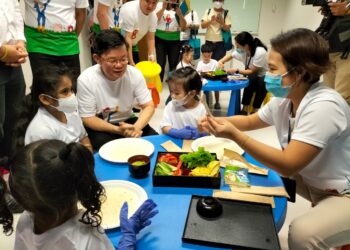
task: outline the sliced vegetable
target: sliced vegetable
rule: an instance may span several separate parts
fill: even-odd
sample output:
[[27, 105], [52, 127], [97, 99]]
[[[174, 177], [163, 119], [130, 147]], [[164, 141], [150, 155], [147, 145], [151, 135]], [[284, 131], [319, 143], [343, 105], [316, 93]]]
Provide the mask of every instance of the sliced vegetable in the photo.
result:
[[182, 163], [185, 163], [188, 169], [193, 169], [200, 166], [205, 166], [210, 162], [215, 160], [215, 158], [210, 152], [206, 151], [205, 151], [203, 147], [199, 147], [198, 150], [198, 151], [186, 154], [184, 154], [180, 156], [180, 160], [184, 162]]
[[157, 176], [158, 175], [166, 175], [170, 176], [174, 174], [173, 173], [177, 168], [165, 162], [160, 162], [158, 163], [157, 163], [155, 172]]
[[190, 172], [190, 175], [193, 176], [215, 176], [217, 175], [220, 168], [220, 162], [218, 161], [211, 161], [207, 166], [203, 166], [197, 167]]
[[177, 165], [177, 169], [174, 171], [174, 175], [177, 176], [183, 175], [182, 174], [182, 168], [181, 170], [182, 164], [183, 162], [180, 160]]

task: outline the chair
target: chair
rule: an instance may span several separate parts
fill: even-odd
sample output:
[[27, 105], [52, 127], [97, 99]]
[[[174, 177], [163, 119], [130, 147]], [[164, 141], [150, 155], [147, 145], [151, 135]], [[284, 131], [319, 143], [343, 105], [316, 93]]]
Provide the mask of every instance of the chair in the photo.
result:
[[[254, 109], [253, 106], [254, 101], [255, 97], [255, 92], [254, 92], [250, 103], [248, 109], [248, 113], [252, 113], [253, 109]], [[268, 91], [263, 101], [263, 105], [264, 105], [269, 102], [271, 97], [271, 93], [269, 92]]]

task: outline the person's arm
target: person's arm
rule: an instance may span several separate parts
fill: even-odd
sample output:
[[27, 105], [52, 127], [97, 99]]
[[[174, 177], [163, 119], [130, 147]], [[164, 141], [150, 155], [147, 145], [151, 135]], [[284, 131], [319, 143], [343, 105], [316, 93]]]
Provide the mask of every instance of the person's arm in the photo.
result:
[[83, 28], [86, 16], [86, 8], [76, 8], [75, 10], [76, 26], [76, 32], [77, 36], [79, 36]]
[[122, 134], [122, 133], [119, 127], [104, 120], [96, 116], [92, 116], [90, 117], [82, 117], [82, 120], [85, 126], [91, 129], [96, 131], [112, 133], [117, 134]]
[[202, 29], [205, 29], [209, 27], [215, 20], [215, 16], [214, 15], [211, 17], [212, 18], [206, 21], [204, 20], [201, 21], [201, 25]]
[[175, 10], [175, 11], [179, 18], [179, 25], [182, 30], [185, 29], [186, 29], [186, 21], [178, 5], [177, 6]]
[[229, 61], [233, 58], [231, 54], [228, 54], [226, 55], [218, 61], [217, 67], [220, 68], [224, 68], [224, 64]]
[[260, 142], [250, 137], [241, 131], [231, 123], [227, 121], [217, 119], [213, 117], [208, 117], [208, 127], [210, 132], [217, 136], [228, 138], [234, 140], [237, 144], [258, 161], [270, 168], [278, 172], [282, 175], [288, 177], [293, 176], [306, 166], [320, 153], [321, 149], [317, 147], [300, 141], [292, 140], [284, 150], [280, 150]]
[[132, 51], [133, 42], [132, 41], [132, 32], [126, 32], [125, 35], [125, 39], [128, 45], [128, 56], [129, 64], [133, 66], [135, 65], [133, 58]]
[[20, 46], [16, 44], [15, 45], [3, 44], [0, 48], [0, 61], [10, 64], [14, 64], [21, 63], [25, 62], [25, 58], [29, 55], [28, 54], [27, 52], [22, 50], [21, 46]]
[[167, 4], [166, 0], [164, 0], [162, 4], [162, 8], [158, 9], [160, 10], [156, 12], [157, 18], [159, 20], [161, 19], [166, 8], [168, 3]]
[[[220, 15], [217, 15], [216, 18], [216, 23], [217, 21], [220, 25], [222, 30], [226, 31], [230, 30], [231, 26], [231, 24], [227, 24], [226, 25], [225, 20], [223, 16], [224, 14]], [[228, 18], [227, 16], [226, 18]]]
[[155, 52], [155, 33], [153, 32], [148, 32], [147, 35], [147, 40], [148, 56], [148, 60], [154, 62], [156, 61]]
[[110, 27], [109, 28], [108, 12], [110, 7], [106, 5], [99, 3], [98, 2], [97, 11], [97, 19], [98, 19], [101, 30], [109, 29]]
[[230, 73], [234, 73], [246, 75], [250, 75], [253, 74], [259, 70], [259, 68], [253, 65], [251, 68], [247, 69], [240, 69], [236, 68], [228, 69], [227, 72]]
[[137, 130], [142, 130], [149, 122], [155, 111], [155, 108], [152, 100], [142, 105], [140, 105], [141, 109], [141, 111], [137, 120], [134, 125]]
[[93, 148], [89, 138], [90, 137], [86, 136], [84, 137], [79, 141], [80, 143], [81, 144], [87, 148], [92, 152], [93, 152]]

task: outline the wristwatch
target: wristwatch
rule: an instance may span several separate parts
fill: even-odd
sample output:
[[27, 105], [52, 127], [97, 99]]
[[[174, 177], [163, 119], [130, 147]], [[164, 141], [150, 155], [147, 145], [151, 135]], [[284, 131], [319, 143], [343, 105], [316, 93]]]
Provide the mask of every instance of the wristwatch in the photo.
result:
[[235, 73], [238, 74], [239, 74], [239, 69], [237, 69]]

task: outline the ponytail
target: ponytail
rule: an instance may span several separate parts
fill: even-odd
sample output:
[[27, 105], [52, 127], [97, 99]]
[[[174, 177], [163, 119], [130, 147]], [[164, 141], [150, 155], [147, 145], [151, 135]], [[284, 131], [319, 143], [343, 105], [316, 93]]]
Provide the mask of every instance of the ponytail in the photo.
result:
[[89, 224], [95, 227], [100, 226], [101, 222], [101, 217], [99, 214], [101, 207], [102, 202], [100, 198], [101, 196], [104, 197], [104, 189], [102, 185], [98, 182], [96, 177], [94, 173], [94, 160], [93, 156], [89, 150], [84, 146], [78, 143], [70, 143], [60, 151], [59, 156], [60, 159], [65, 162], [65, 166], [67, 169], [67, 171], [71, 173], [76, 184], [76, 191], [78, 199], [80, 202], [86, 209], [80, 221], [85, 224]]
[[5, 196], [7, 195], [6, 192], [6, 184], [4, 180], [0, 176], [0, 224], [4, 225], [3, 226], [3, 231], [5, 235], [9, 235], [12, 234], [13, 230], [12, 223], [13, 225], [13, 216], [7, 206]]
[[253, 43], [255, 48], [259, 47], [263, 47], [267, 52], [267, 46], [258, 38], [254, 38]]
[[257, 46], [258, 47], [263, 47], [267, 52], [267, 46], [261, 42], [262, 41], [258, 38], [254, 38], [249, 32], [243, 31], [244, 32], [240, 32], [235, 38], [235, 40], [238, 44], [243, 46], [248, 45], [249, 47], [251, 56], [254, 56], [256, 51]]

